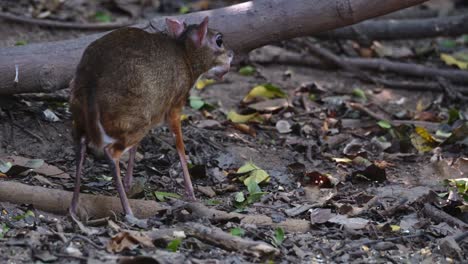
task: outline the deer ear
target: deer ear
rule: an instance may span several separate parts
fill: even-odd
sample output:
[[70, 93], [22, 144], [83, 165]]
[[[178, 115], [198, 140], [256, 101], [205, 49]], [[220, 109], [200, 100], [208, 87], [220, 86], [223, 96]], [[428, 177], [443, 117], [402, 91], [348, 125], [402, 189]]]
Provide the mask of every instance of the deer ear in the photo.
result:
[[182, 23], [177, 20], [168, 18], [166, 18], [166, 25], [170, 36], [177, 38], [183, 33], [186, 27], [185, 23]]
[[191, 37], [194, 43], [196, 48], [197, 48], [201, 47], [206, 37], [208, 29], [208, 22], [209, 18], [207, 17], [205, 17], [203, 21], [198, 25], [198, 28]]

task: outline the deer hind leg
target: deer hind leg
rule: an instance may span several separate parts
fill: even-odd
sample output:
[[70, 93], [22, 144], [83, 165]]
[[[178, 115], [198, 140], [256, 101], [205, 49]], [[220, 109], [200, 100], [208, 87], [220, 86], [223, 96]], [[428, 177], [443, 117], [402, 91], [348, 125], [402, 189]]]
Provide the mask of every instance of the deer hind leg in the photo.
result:
[[69, 210], [70, 214], [75, 215], [76, 215], [77, 205], [78, 207], [79, 196], [80, 190], [82, 169], [84, 161], [86, 154], [86, 138], [83, 136], [81, 136], [75, 150], [76, 152], [76, 159], [77, 159], [75, 175], [75, 186], [71, 203]]
[[124, 151], [125, 147], [122, 148], [120, 144], [117, 143], [108, 145], [104, 148], [104, 152], [109, 164], [113, 178], [114, 178], [116, 188], [120, 198], [123, 210], [125, 215], [134, 216], [128, 200], [122, 181], [120, 174], [120, 168], [119, 164], [120, 158]]

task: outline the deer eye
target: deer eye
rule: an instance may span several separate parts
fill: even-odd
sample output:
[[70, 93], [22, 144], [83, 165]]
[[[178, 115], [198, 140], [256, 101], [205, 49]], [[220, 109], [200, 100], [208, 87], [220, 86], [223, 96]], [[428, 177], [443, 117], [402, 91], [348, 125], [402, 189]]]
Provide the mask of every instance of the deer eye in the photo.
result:
[[221, 47], [223, 44], [223, 38], [221, 34], [217, 34], [216, 37], [216, 44], [219, 46], [217, 47]]

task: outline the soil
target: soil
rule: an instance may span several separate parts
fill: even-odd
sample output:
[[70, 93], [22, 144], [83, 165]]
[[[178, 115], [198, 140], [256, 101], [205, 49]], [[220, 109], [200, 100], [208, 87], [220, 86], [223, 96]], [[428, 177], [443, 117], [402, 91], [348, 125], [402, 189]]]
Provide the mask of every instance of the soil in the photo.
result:
[[[326, 103], [326, 98], [356, 102], [356, 88], [364, 91], [369, 104], [387, 113], [416, 112], [419, 104], [430, 105], [423, 110], [437, 115], [452, 106], [466, 112], [463, 105], [446, 101], [439, 103], [440, 94], [394, 90], [362, 82], [345, 72], [321, 70], [283, 65], [254, 65], [257, 72], [251, 76], [243, 76], [234, 68], [223, 81], [192, 92], [214, 107], [210, 111], [196, 110], [187, 105], [184, 111], [183, 131], [187, 154], [192, 165], [191, 173], [199, 202], [209, 208], [252, 216], [268, 216], [274, 224], [248, 223], [233, 219], [222, 221], [210, 217], [190, 216], [190, 210], [176, 210], [184, 198], [169, 198], [159, 203], [173, 209], [150, 218], [145, 229], [127, 222], [119, 215], [105, 219], [88, 233], [76, 225], [69, 217], [39, 210], [29, 204], [16, 204], [0, 201], [0, 263], [82, 263], [110, 263], [119, 260], [123, 263], [248, 263], [254, 262], [283, 263], [389, 263], [464, 263], [468, 257], [468, 240], [458, 235], [467, 233], [468, 217], [463, 198], [449, 200], [446, 193], [457, 194], [442, 180], [467, 177], [466, 144], [443, 144], [429, 152], [421, 153], [413, 146], [403, 147], [403, 142], [393, 140], [391, 148], [368, 150], [374, 137], [388, 137], [388, 131], [376, 125], [375, 120], [340, 103]], [[0, 159], [6, 160], [13, 156], [41, 160], [64, 171], [67, 177], [56, 177], [31, 170], [17, 174], [0, 174], [0, 181], [20, 182], [32, 186], [73, 191], [75, 164], [74, 144], [71, 137], [71, 118], [67, 103], [60, 100], [44, 100], [31, 97], [0, 97]], [[135, 183], [131, 198], [155, 200], [155, 192], [166, 192], [184, 195], [182, 172], [171, 134], [166, 125], [154, 129], [140, 144], [135, 171]], [[268, 121], [247, 124], [256, 134], [244, 133], [226, 119], [226, 113], [233, 109], [239, 113], [254, 113], [240, 102], [253, 86], [272, 82], [288, 95], [290, 106], [264, 115]], [[278, 250], [278, 254], [250, 254], [245, 250], [237, 250], [198, 235], [191, 235], [182, 224], [196, 222], [212, 229], [218, 228], [232, 233], [242, 229], [245, 240], [264, 241]], [[55, 30], [4, 22], [0, 26], [0, 47], [10, 47], [20, 40], [35, 43], [74, 38], [90, 33], [66, 30]], [[98, 157], [88, 154], [85, 164], [81, 193], [116, 196], [108, 165]], [[184, 229], [188, 237], [158, 243], [153, 240], [153, 247], [144, 247], [145, 243], [133, 238], [120, 252], [112, 242], [119, 243], [115, 236], [126, 230], [148, 231], [169, 228]], [[270, 175], [270, 180], [259, 185], [264, 193], [256, 202], [240, 205], [239, 192], [250, 195], [236, 170], [250, 161]], [[280, 133], [274, 125], [280, 120], [287, 120], [292, 126], [289, 133]], [[354, 159], [360, 156], [374, 164], [370, 166], [357, 165], [337, 158]], [[290, 219], [306, 221], [306, 231], [292, 232], [300, 228]], [[300, 88], [313, 90], [319, 100], [309, 101], [309, 92], [300, 92]], [[47, 109], [55, 113], [59, 120], [53, 121], [43, 115]], [[299, 102], [302, 95], [310, 103], [308, 111]], [[205, 126], [207, 120], [218, 120], [217, 126]], [[177, 240], [181, 244], [173, 250], [167, 245]], [[465, 226], [454, 225], [453, 218], [461, 221]], [[345, 127], [344, 119], [355, 120]], [[447, 212], [440, 219], [434, 214]], [[464, 205], [465, 210], [456, 209], [458, 205]], [[317, 86], [324, 92], [315, 93]], [[348, 150], [354, 145], [359, 151]]]

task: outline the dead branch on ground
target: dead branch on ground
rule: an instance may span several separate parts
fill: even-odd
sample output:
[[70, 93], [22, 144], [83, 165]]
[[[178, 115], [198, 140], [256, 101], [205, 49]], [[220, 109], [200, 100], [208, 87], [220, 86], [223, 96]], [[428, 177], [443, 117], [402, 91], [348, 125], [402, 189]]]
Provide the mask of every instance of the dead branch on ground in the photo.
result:
[[227, 250], [234, 252], [241, 252], [258, 258], [267, 255], [277, 255], [280, 253], [279, 250], [264, 242], [260, 241], [255, 241], [250, 239], [238, 237], [225, 232], [218, 228], [214, 227], [209, 227], [193, 222], [188, 222], [183, 225], [184, 230], [188, 236], [192, 236], [200, 240], [216, 246], [221, 247]]
[[299, 219], [294, 219], [290, 218], [278, 223], [274, 222], [269, 216], [261, 215], [250, 215], [235, 213], [229, 213], [222, 211], [206, 207], [202, 204], [198, 203], [187, 203], [184, 207], [193, 214], [191, 215], [200, 218], [204, 218], [209, 220], [213, 222], [220, 222], [233, 221], [236, 219], [242, 224], [253, 224], [259, 226], [266, 226], [275, 228], [280, 227], [289, 232], [294, 232], [303, 233], [309, 231], [311, 227], [310, 222], [305, 220]]
[[[312, 0], [308, 1], [296, 0], [261, 0], [246, 2], [228, 7], [176, 16], [177, 19], [184, 20], [188, 23], [200, 22], [204, 16], [210, 16], [210, 26], [220, 31], [225, 35], [226, 43], [240, 56], [253, 49], [268, 44], [301, 36], [312, 35], [318, 32], [328, 30], [355, 23], [424, 2], [426, 0], [388, 0], [383, 2], [370, 0], [340, 0], [332, 1]], [[72, 40], [36, 44], [0, 49], [0, 94], [14, 94], [30, 92], [49, 92], [66, 87], [73, 75], [84, 48], [103, 34], [96, 34]], [[164, 17], [153, 18], [149, 23], [135, 25], [151, 32], [164, 30]], [[14, 85], [16, 66], [19, 70], [18, 84]]]
[[[68, 214], [68, 211], [73, 193], [66, 191], [41, 187], [39, 186], [33, 186], [11, 181], [0, 181], [0, 202], [7, 202], [17, 204], [31, 204], [37, 209], [53, 213], [64, 215]], [[119, 198], [100, 195], [82, 194], [80, 196], [78, 213], [82, 219], [86, 216], [90, 218], [102, 218], [112, 216], [116, 213], [122, 213], [121, 203]], [[130, 203], [136, 216], [142, 218], [147, 218], [167, 209], [164, 205], [155, 201], [130, 199]]]
[[362, 22], [358, 24], [337, 29], [321, 33], [315, 34], [314, 37], [329, 39], [346, 39], [369, 40], [384, 40], [407, 39], [411, 39], [428, 38], [442, 36], [457, 36], [468, 33], [468, 15], [453, 16], [421, 19], [407, 19], [397, 20], [393, 19], [385, 20], [371, 20]]
[[[0, 181], [0, 202], [7, 202], [17, 204], [31, 204], [37, 209], [45, 211], [64, 215], [68, 214], [68, 209], [72, 196], [72, 192], [35, 186], [31, 186], [11, 181]], [[289, 232], [306, 232], [310, 230], [310, 225], [309, 221], [298, 219], [287, 219], [279, 223], [275, 223], [270, 217], [263, 215], [246, 215], [235, 213], [229, 213], [207, 207], [199, 203], [184, 203], [183, 207], [190, 211], [194, 219], [204, 218], [214, 222], [219, 222], [228, 221], [236, 219], [243, 224], [254, 224], [258, 226], [280, 227]], [[80, 207], [78, 211], [80, 218], [102, 218], [112, 216], [116, 213], [122, 213], [122, 210], [119, 198], [100, 195], [81, 194], [79, 203]], [[131, 199], [130, 203], [134, 212], [136, 217], [143, 218], [148, 218], [159, 213], [158, 212], [175, 209], [150, 200], [141, 200]]]
[[32, 18], [29, 17], [19, 16], [13, 14], [9, 14], [4, 12], [0, 12], [0, 19], [3, 19], [9, 21], [28, 24], [33, 25], [45, 27], [49, 27], [63, 29], [68, 29], [91, 30], [111, 30], [127, 26], [134, 24], [133, 21], [124, 22], [108, 23], [96, 23], [90, 24], [74, 22], [65, 22], [53, 20]]
[[[179, 224], [174, 227], [168, 228], [163, 227], [149, 231], [142, 231], [137, 233], [146, 236], [152, 240], [154, 244], [166, 244], [180, 237], [181, 230], [186, 237], [193, 237], [208, 244], [233, 252], [249, 255], [257, 258], [265, 256], [279, 255], [279, 250], [268, 244], [262, 241], [255, 241], [248, 238], [243, 238], [238, 236], [234, 236], [220, 229], [221, 228], [207, 226], [196, 222], [188, 222]], [[124, 232], [134, 233], [136, 231], [126, 230]], [[179, 237], [175, 235], [179, 233]]]
[[[269, 47], [258, 51], [249, 57], [253, 62], [266, 65], [269, 64], [282, 64], [302, 66], [306, 66], [314, 68], [325, 69], [342, 68], [349, 71], [354, 74], [360, 79], [392, 88], [414, 90], [441, 92], [445, 91], [444, 87], [438, 81], [426, 81], [422, 82], [389, 80], [372, 76], [362, 71], [367, 70], [383, 72], [390, 72], [407, 76], [411, 76], [423, 78], [434, 79], [443, 78], [450, 81], [462, 84], [468, 84], [468, 71], [433, 68], [411, 63], [394, 62], [384, 59], [375, 59], [353, 58], [338, 56], [323, 48], [314, 47], [315, 53], [322, 53], [321, 57], [327, 60], [325, 64], [315, 57], [310, 55], [306, 55], [280, 49], [276, 47]], [[454, 86], [452, 89], [468, 96], [468, 89], [463, 86]], [[280, 54], [284, 51], [284, 55]]]
[[422, 210], [424, 214], [432, 219], [437, 222], [445, 222], [449, 224], [450, 225], [457, 226], [462, 229], [467, 230], [468, 228], [468, 224], [464, 222], [459, 219], [454, 217], [435, 207], [429, 204], [425, 204]]

